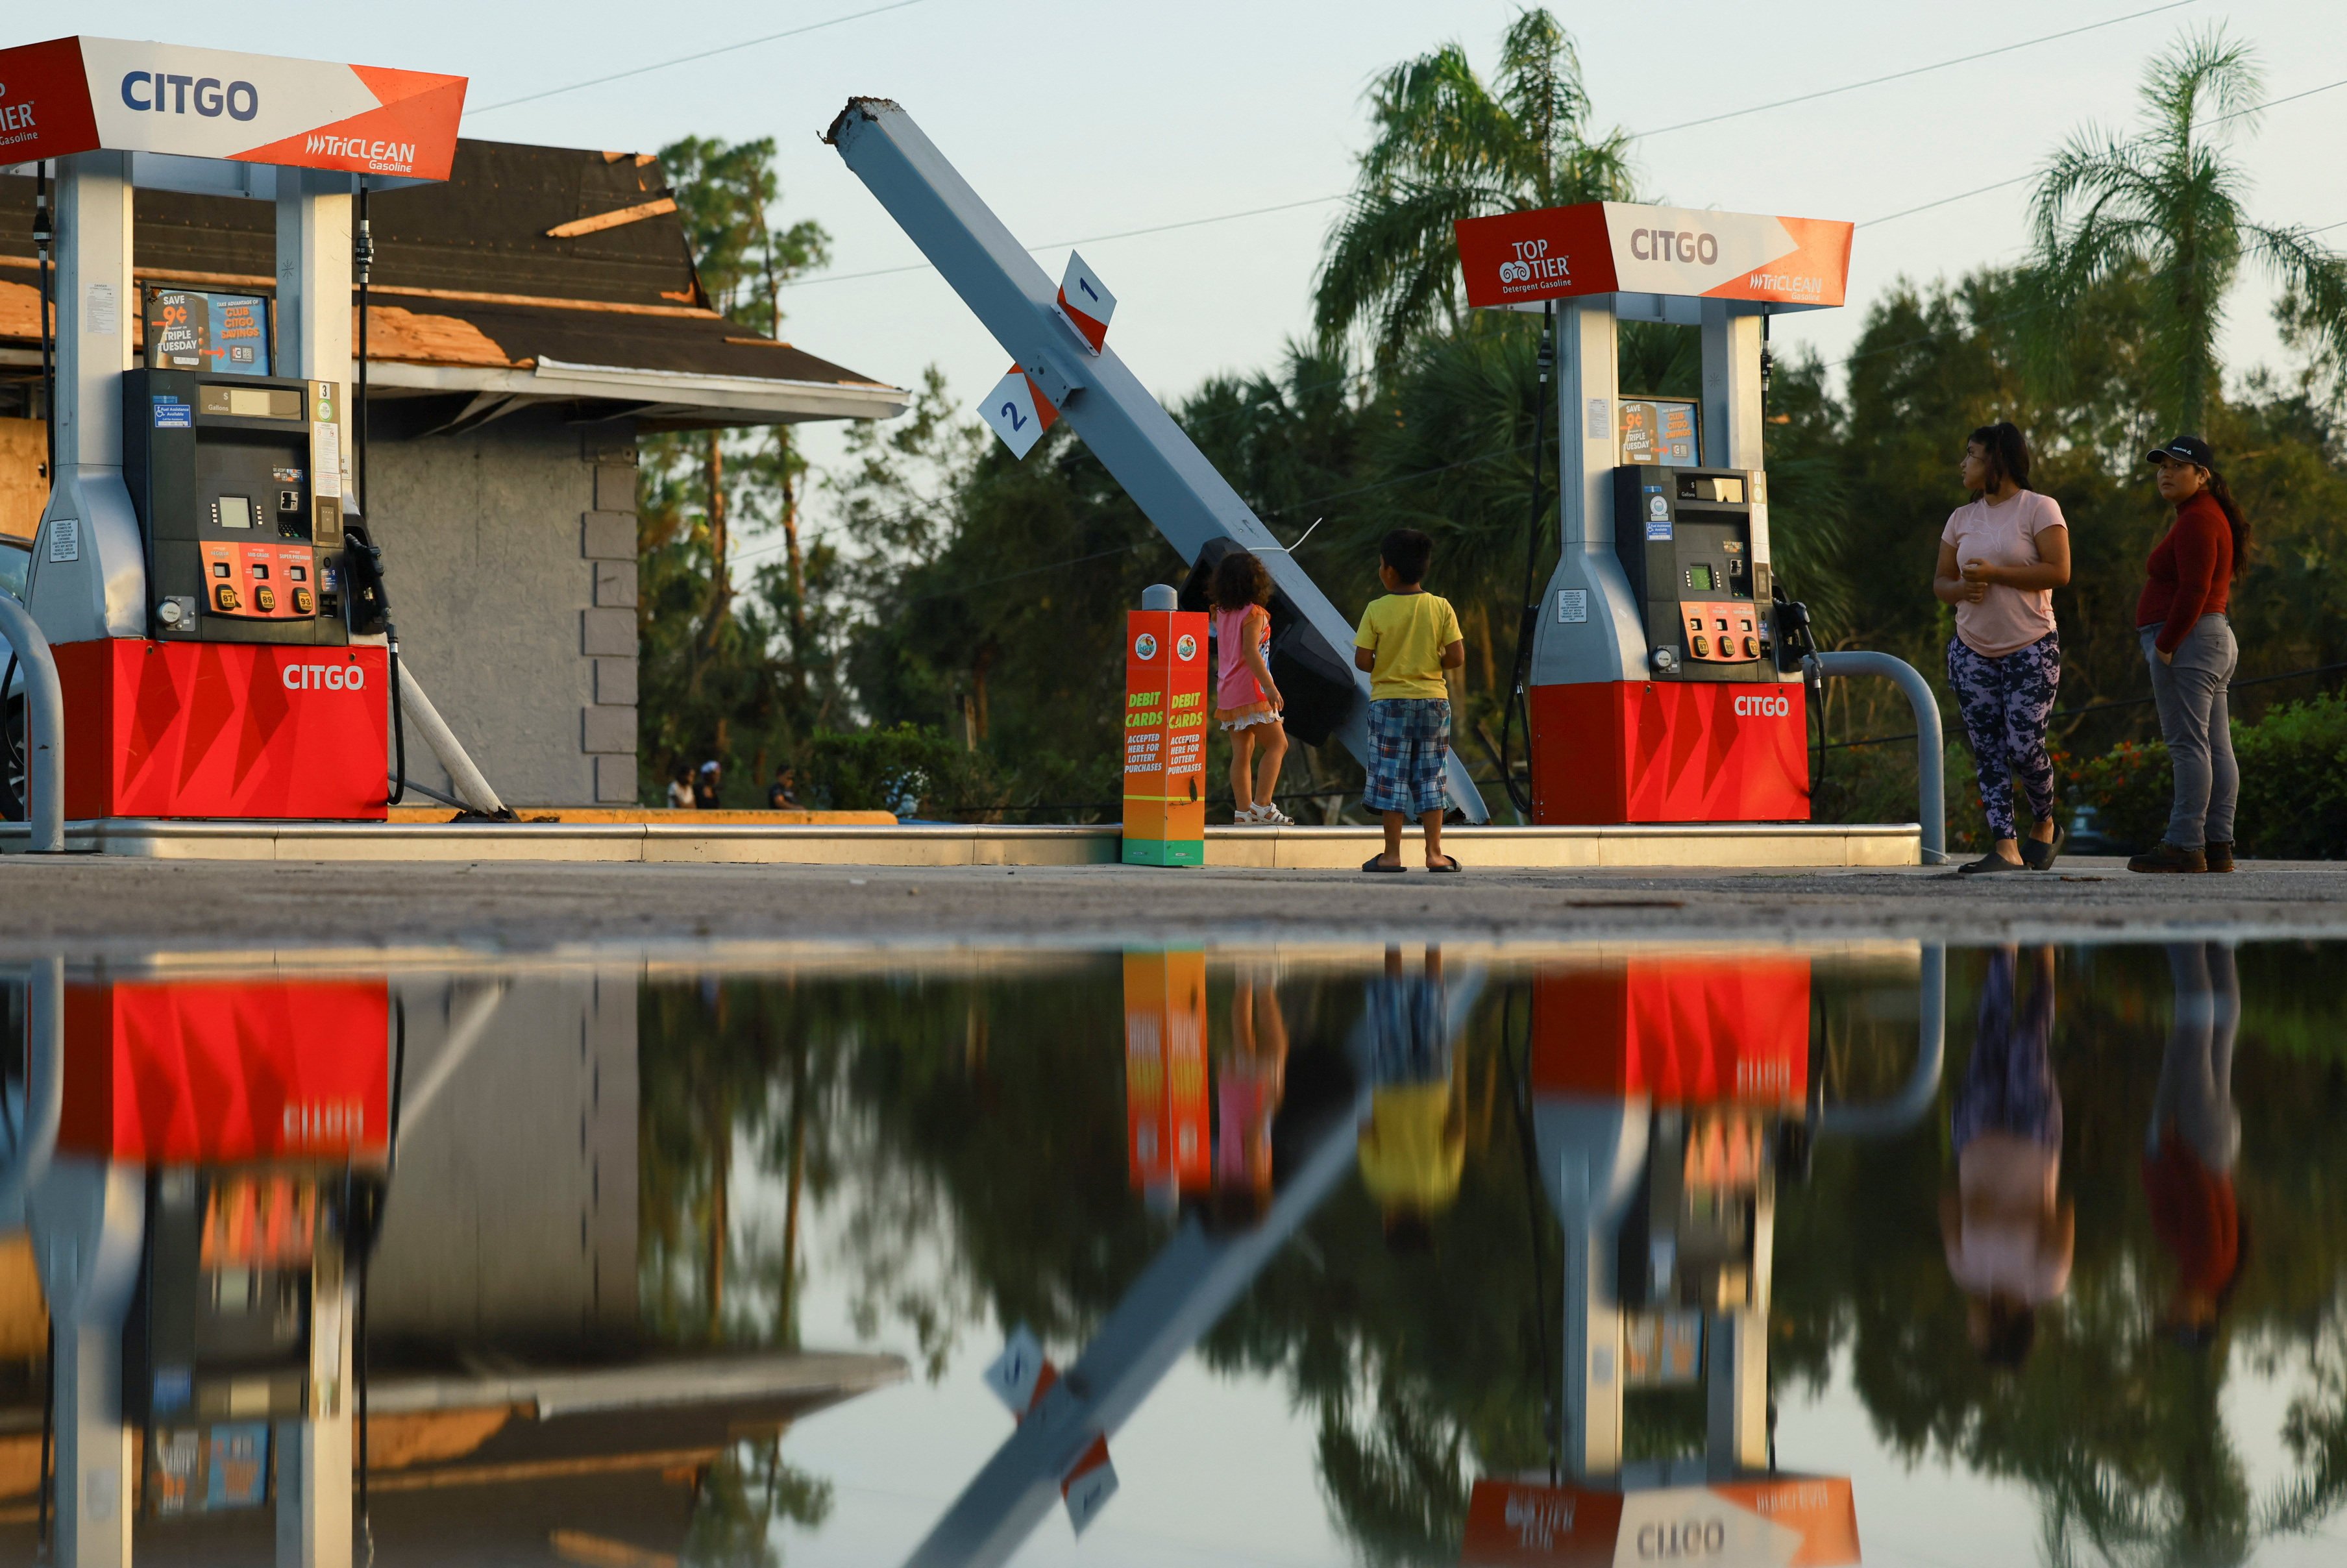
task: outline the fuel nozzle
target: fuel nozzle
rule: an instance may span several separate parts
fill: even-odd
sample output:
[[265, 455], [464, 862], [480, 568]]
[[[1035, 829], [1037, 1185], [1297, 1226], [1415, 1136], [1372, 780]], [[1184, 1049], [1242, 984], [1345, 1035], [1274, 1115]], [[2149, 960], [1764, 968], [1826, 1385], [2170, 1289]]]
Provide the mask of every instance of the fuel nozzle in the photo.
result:
[[1810, 615], [1803, 602], [1788, 600], [1780, 584], [1771, 587], [1778, 670], [1788, 672], [1800, 668], [1803, 661], [1816, 651]]

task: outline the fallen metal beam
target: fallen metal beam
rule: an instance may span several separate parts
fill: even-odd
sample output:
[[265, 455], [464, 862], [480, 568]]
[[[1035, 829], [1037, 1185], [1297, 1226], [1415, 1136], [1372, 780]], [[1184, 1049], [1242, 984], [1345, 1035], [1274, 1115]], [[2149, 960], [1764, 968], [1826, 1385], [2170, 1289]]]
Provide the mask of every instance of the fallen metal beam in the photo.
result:
[[[901, 108], [888, 99], [851, 98], [825, 137], [1028, 375], [1185, 561], [1194, 564], [1209, 542], [1226, 538], [1256, 554], [1338, 667], [1349, 669], [1354, 629], [1110, 346], [1095, 352], [1057, 307], [1058, 288]], [[1487, 821], [1489, 810], [1455, 750], [1445, 775], [1449, 798], [1472, 824]], [[1367, 675], [1354, 672], [1360, 699], [1335, 733], [1367, 766]]]

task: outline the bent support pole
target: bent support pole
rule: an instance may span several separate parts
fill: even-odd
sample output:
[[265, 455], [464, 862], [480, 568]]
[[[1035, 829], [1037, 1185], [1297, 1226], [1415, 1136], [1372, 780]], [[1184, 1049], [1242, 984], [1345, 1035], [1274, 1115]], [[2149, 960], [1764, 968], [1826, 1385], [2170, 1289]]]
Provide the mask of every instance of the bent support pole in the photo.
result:
[[[1340, 666], [1349, 664], [1354, 630], [1110, 346], [1095, 351], [1057, 308], [1057, 287], [901, 108], [885, 98], [852, 98], [825, 137], [1007, 352], [1035, 383], [1187, 564], [1214, 539], [1228, 538], [1258, 556]], [[1455, 750], [1445, 775], [1449, 797], [1471, 823], [1489, 820], [1486, 805]], [[1367, 676], [1356, 675], [1359, 700], [1337, 733], [1356, 757], [1367, 764]]]
[[25, 812], [29, 831], [28, 850], [36, 853], [62, 853], [65, 847], [63, 825], [64, 735], [62, 687], [49, 643], [23, 604], [9, 593], [0, 589], [0, 632], [15, 651], [24, 671], [26, 716]]
[[501, 815], [507, 809], [414, 677], [404, 661], [395, 663], [399, 672], [399, 696], [407, 717], [416, 725], [437, 759], [447, 771], [459, 797], [472, 809], [489, 815]]
[[[992, 1568], [1010, 1560], [1060, 1497], [1061, 1481], [1095, 1437], [1112, 1437], [1355, 1168], [1359, 1125], [1368, 1114], [1372, 1024], [1366, 1019], [1355, 1028], [1348, 1053], [1365, 1084], [1351, 1106], [1305, 1134], [1269, 1210], [1251, 1227], [1209, 1234], [1196, 1218], [1189, 1220], [1126, 1290], [1072, 1366], [1044, 1393], [909, 1555], [905, 1568]], [[1468, 971], [1445, 988], [1443, 1028], [1455, 1050], [1484, 989], [1481, 971]]]
[[1923, 865], [1943, 865], [1950, 859], [1945, 850], [1944, 743], [1938, 702], [1922, 676], [1911, 665], [1889, 654], [1871, 651], [1820, 651], [1807, 657], [1821, 675], [1842, 677], [1870, 675], [1891, 679], [1908, 698], [1916, 723], [1921, 858]]

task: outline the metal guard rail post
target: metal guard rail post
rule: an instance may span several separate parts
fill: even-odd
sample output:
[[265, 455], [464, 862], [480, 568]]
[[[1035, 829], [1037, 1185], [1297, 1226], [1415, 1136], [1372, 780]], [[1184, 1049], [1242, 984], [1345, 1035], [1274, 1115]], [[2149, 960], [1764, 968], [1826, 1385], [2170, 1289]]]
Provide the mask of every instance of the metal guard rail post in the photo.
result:
[[1917, 1054], [1911, 1074], [1895, 1097], [1878, 1104], [1825, 1106], [1819, 1113], [1819, 1134], [1862, 1138], [1884, 1138], [1901, 1134], [1919, 1122], [1933, 1105], [1940, 1087], [1945, 1053], [1946, 947], [1941, 944], [1926, 944], [1921, 951]]
[[29, 834], [27, 850], [36, 853], [65, 852], [63, 784], [64, 777], [64, 736], [62, 689], [50, 645], [22, 602], [10, 593], [0, 589], [0, 636], [10, 644], [25, 674], [27, 722], [26, 742], [26, 815]]
[[1945, 849], [1944, 743], [1937, 699], [1920, 672], [1902, 660], [1876, 651], [1816, 651], [1803, 661], [1820, 676], [1881, 676], [1895, 682], [1908, 698], [1914, 715], [1917, 740], [1919, 835], [1922, 864], [1941, 866], [1950, 860]]

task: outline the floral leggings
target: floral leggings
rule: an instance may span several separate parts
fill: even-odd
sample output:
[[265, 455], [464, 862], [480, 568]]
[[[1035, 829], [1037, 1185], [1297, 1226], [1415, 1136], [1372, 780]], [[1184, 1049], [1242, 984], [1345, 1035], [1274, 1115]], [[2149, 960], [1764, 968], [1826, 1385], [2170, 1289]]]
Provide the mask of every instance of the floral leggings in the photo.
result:
[[2002, 658], [1983, 656], [1952, 637], [1948, 645], [1948, 673], [1975, 761], [1983, 804], [1993, 838], [2016, 839], [2013, 786], [2017, 781], [2036, 821], [2051, 820], [2055, 815], [2052, 764], [2045, 739], [2047, 718], [2055, 702], [2062, 669], [2057, 635], [2052, 633]]

